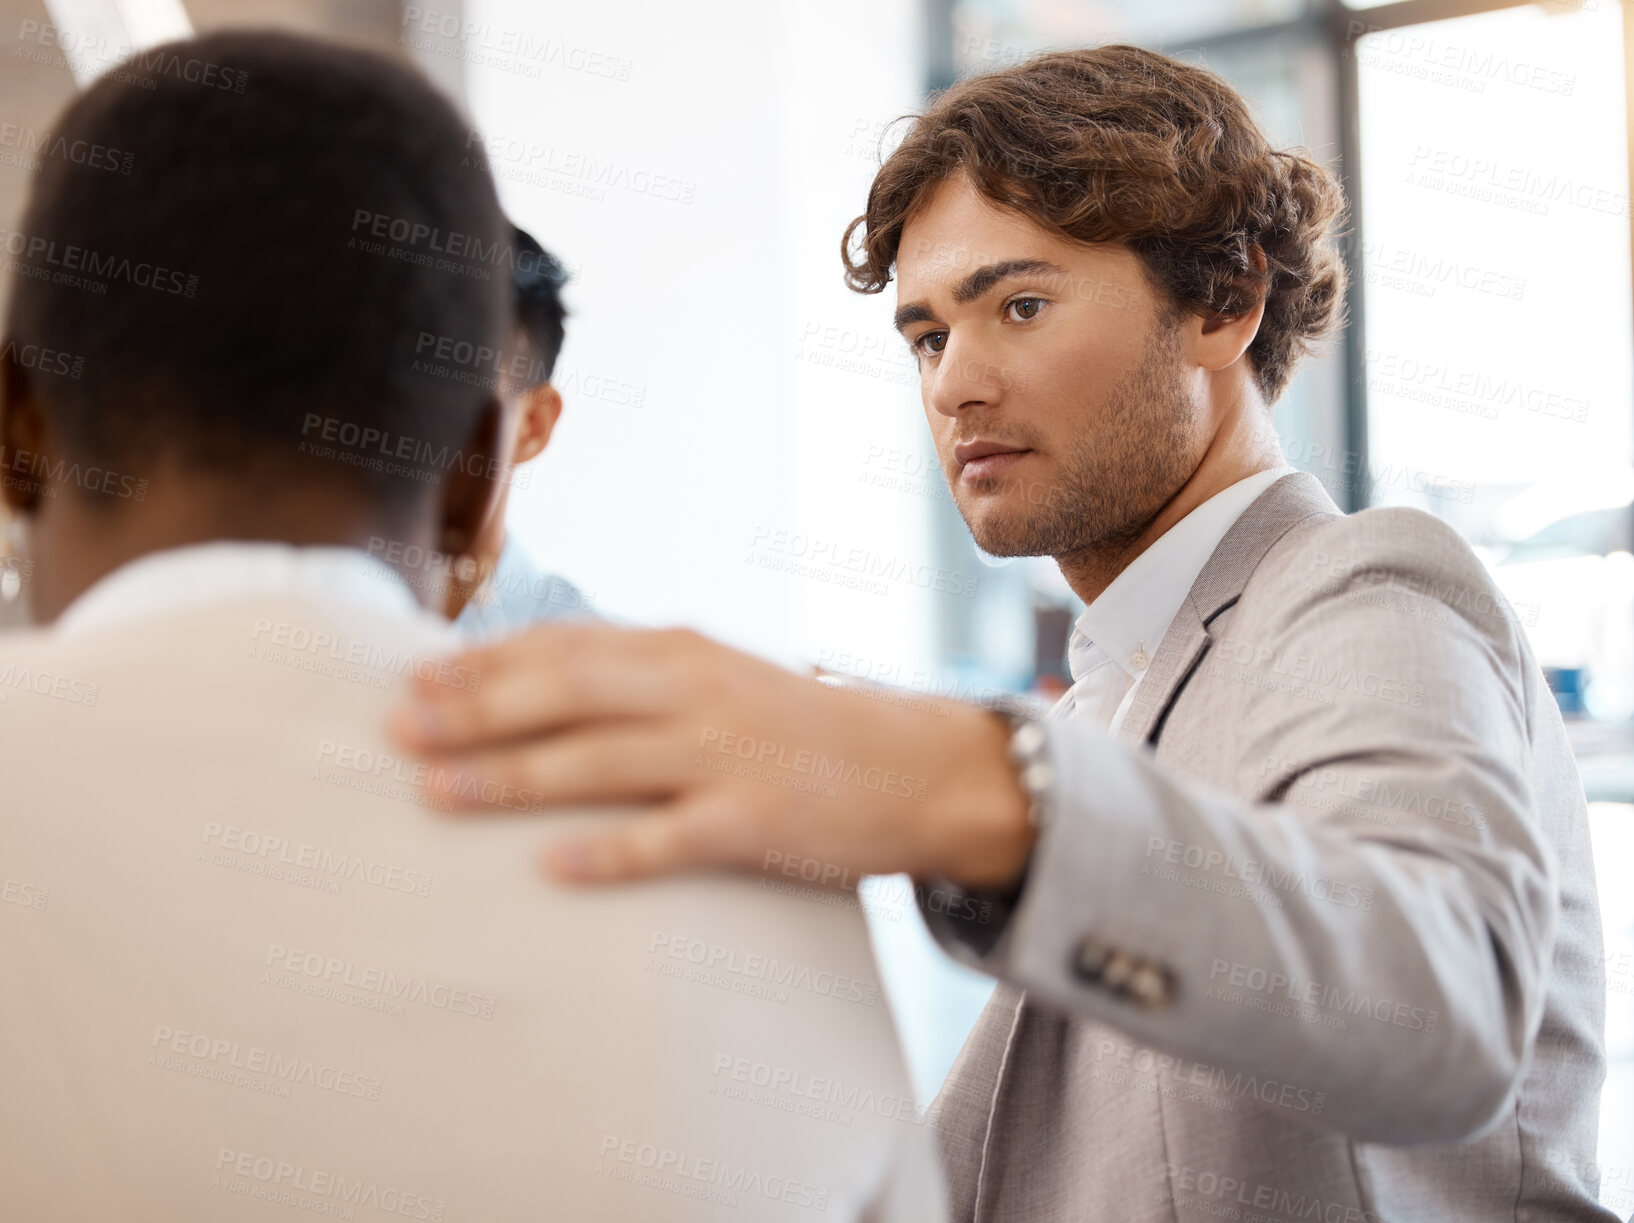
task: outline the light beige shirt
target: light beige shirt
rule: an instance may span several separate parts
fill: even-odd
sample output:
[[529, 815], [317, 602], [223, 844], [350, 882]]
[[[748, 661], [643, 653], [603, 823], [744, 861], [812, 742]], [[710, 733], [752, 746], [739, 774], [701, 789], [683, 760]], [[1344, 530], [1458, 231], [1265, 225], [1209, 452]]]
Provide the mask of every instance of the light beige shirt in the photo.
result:
[[0, 1085], [0, 1216], [60, 1220], [263, 1220], [304, 1215], [376, 1220], [936, 1219], [943, 1206], [931, 1141], [912, 1096], [856, 895], [833, 897], [750, 878], [694, 877], [623, 889], [564, 890], [538, 875], [536, 853], [562, 831], [633, 812], [529, 811], [526, 787], [509, 791], [502, 815], [454, 819], [430, 808], [420, 786], [430, 770], [387, 742], [382, 729], [411, 674], [469, 687], [483, 678], [445, 660], [452, 628], [420, 610], [396, 574], [358, 552], [225, 543], [150, 556], [111, 575], [74, 603], [55, 628], [0, 638]]

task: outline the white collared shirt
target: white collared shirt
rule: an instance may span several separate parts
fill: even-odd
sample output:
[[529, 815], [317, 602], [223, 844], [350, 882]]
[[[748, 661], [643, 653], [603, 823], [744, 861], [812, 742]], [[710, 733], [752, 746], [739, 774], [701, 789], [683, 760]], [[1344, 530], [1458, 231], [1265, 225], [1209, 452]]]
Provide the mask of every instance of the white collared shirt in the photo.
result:
[[397, 572], [358, 549], [338, 546], [299, 546], [278, 542], [215, 541], [147, 553], [109, 572], [81, 593], [55, 621], [55, 631], [65, 632], [134, 617], [142, 617], [246, 595], [305, 594], [325, 602], [368, 608], [395, 618], [409, 618], [423, 613], [412, 593]]
[[1074, 682], [1055, 707], [1051, 716], [1081, 718], [1115, 733], [1131, 705], [1135, 693], [1169, 627], [1207, 561], [1242, 513], [1272, 484], [1296, 469], [1283, 466], [1254, 474], [1218, 492], [1169, 529], [1124, 569], [1078, 618], [1069, 642], [1069, 669]]

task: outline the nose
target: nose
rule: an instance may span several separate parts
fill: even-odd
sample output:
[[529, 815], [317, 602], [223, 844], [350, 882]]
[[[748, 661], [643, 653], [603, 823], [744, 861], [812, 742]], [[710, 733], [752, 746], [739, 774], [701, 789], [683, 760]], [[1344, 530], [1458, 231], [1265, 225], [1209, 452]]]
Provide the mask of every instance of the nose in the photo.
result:
[[958, 342], [951, 334], [940, 358], [928, 372], [923, 384], [923, 393], [928, 406], [944, 416], [957, 417], [974, 408], [997, 406], [1006, 381], [1000, 369], [985, 358], [974, 344]]

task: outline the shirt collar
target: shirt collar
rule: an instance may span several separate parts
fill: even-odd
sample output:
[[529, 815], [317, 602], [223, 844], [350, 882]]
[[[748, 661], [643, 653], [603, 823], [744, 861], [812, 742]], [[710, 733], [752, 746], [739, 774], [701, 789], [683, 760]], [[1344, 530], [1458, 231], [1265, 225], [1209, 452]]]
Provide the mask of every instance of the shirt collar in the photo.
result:
[[120, 620], [170, 612], [176, 609], [249, 595], [305, 595], [326, 603], [344, 603], [403, 619], [422, 613], [408, 586], [394, 570], [358, 549], [335, 546], [301, 547], [285, 543], [218, 541], [151, 552], [116, 568], [85, 589], [56, 620], [55, 630], [71, 632]]
[[1078, 618], [1069, 645], [1069, 669], [1075, 681], [1100, 661], [1103, 654], [1133, 679], [1141, 677], [1203, 567], [1236, 520], [1269, 486], [1296, 469], [1283, 465], [1250, 476], [1218, 492], [1169, 529], [1130, 563]]

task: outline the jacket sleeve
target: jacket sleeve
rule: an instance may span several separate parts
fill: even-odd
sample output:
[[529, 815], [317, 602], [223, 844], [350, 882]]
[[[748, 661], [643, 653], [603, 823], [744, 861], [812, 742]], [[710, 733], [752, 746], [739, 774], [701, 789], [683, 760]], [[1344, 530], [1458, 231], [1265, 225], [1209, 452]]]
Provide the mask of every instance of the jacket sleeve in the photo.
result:
[[[1492, 1123], [1517, 1091], [1542, 1014], [1558, 911], [1558, 867], [1533, 806], [1530, 702], [1547, 699], [1516, 622], [1477, 559], [1449, 529], [1417, 511], [1388, 510], [1337, 521], [1263, 562], [1236, 607], [1221, 615], [1160, 739], [1159, 758], [1069, 720], [1048, 723], [1056, 781], [1023, 891], [998, 940], [967, 940], [947, 914], [926, 916], [945, 947], [1053, 1009], [1110, 1024], [1157, 1051], [1326, 1092], [1324, 1122], [1362, 1141], [1461, 1141]], [[1234, 793], [1185, 780], [1166, 760], [1194, 773], [1232, 776]]]

